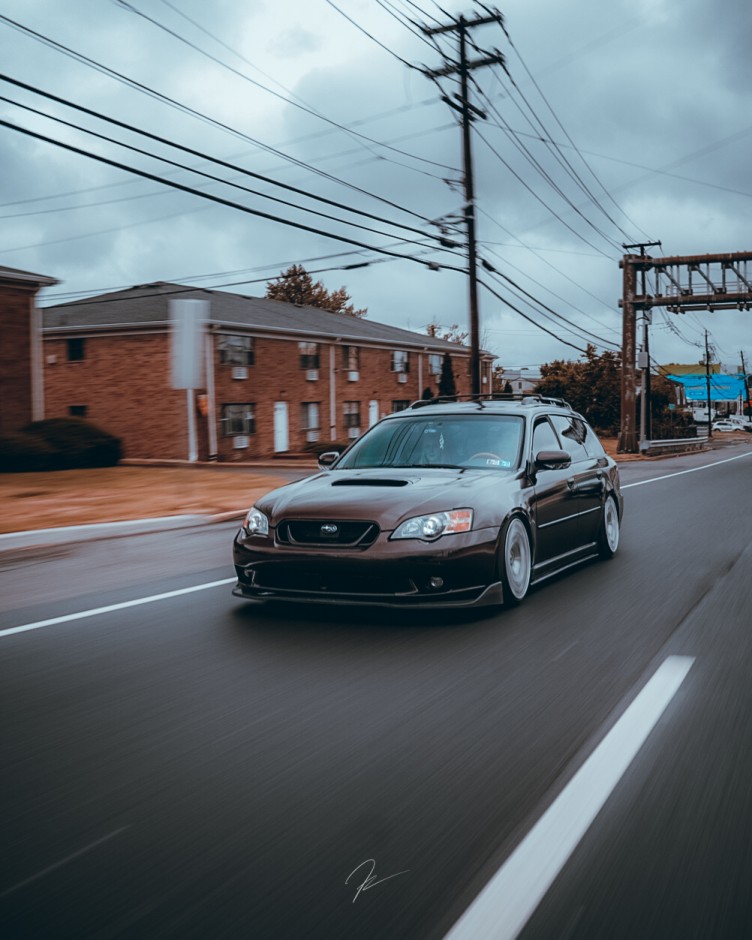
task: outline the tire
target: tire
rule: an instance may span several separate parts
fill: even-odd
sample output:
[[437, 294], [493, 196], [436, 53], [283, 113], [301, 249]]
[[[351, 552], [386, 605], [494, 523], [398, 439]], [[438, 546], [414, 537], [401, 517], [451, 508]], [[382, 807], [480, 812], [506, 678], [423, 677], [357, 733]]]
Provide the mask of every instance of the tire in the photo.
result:
[[617, 505], [615, 500], [612, 496], [608, 496], [605, 501], [598, 538], [598, 553], [601, 559], [607, 560], [613, 558], [618, 548], [620, 536], [620, 523]]
[[505, 607], [514, 607], [521, 603], [529, 590], [532, 568], [532, 555], [528, 531], [520, 516], [515, 516], [507, 523], [501, 547], [500, 568], [503, 592], [503, 603]]

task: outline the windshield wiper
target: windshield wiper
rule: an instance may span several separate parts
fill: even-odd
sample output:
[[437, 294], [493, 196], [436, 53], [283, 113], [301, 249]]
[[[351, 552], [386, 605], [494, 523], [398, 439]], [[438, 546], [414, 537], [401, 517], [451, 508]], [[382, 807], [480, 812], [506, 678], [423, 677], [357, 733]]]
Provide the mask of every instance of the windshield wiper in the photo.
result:
[[432, 469], [451, 469], [464, 470], [465, 468], [459, 465], [446, 463], [413, 463], [411, 464], [402, 464], [400, 465], [396, 464], [390, 465], [395, 468], [409, 468]]

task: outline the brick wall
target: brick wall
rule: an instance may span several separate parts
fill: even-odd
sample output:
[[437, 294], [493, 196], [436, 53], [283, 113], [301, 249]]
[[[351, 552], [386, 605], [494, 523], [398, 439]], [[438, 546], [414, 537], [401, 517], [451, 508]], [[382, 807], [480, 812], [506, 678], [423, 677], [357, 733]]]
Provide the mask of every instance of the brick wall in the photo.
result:
[[[427, 355], [411, 350], [409, 354], [409, 370], [404, 383], [399, 381], [399, 373], [391, 372], [392, 350], [360, 346], [358, 378], [353, 381], [344, 361], [342, 347], [334, 344], [333, 372], [330, 368], [330, 344], [319, 343], [318, 380], [308, 380], [308, 370], [301, 367], [297, 341], [256, 338], [254, 342], [254, 364], [247, 367], [247, 379], [232, 379], [232, 366], [220, 363], [215, 352], [215, 394], [217, 417], [221, 423], [223, 403], [249, 403], [255, 406], [255, 434], [248, 435], [248, 448], [234, 449], [234, 436], [224, 436], [220, 427], [218, 445], [220, 460], [238, 460], [269, 455], [274, 452], [274, 402], [287, 402], [289, 450], [297, 453], [305, 450], [307, 433], [301, 422], [302, 402], [316, 402], [319, 406], [319, 441], [333, 440], [343, 443], [349, 440], [344, 415], [344, 402], [359, 402], [360, 430], [364, 431], [369, 425], [369, 402], [378, 401], [378, 417], [391, 413], [395, 401], [413, 401], [420, 398], [426, 386], [437, 392], [437, 380], [429, 374]], [[470, 393], [470, 384], [467, 356], [453, 357], [458, 393]], [[330, 402], [332, 376], [334, 383], [334, 431], [331, 430]], [[419, 383], [418, 355], [423, 358], [422, 379]]]
[[171, 389], [170, 382], [167, 334], [144, 333], [135, 335], [84, 336], [84, 358], [79, 361], [68, 361], [68, 339], [45, 338], [43, 349], [45, 384], [45, 417], [69, 416], [73, 406], [84, 406], [86, 418], [124, 441], [124, 456], [150, 458], [188, 458], [188, 442], [185, 391]]
[[[361, 432], [369, 426], [369, 402], [378, 401], [379, 418], [393, 410], [393, 402], [418, 400], [427, 386], [437, 393], [437, 379], [429, 374], [428, 355], [410, 349], [408, 378], [403, 384], [391, 370], [392, 350], [360, 346], [358, 379], [350, 382], [341, 346], [334, 345], [335, 430], [330, 434], [330, 344], [320, 343], [318, 380], [308, 381], [307, 370], [301, 367], [297, 340], [253, 338], [254, 363], [245, 367], [247, 378], [233, 378], [234, 365], [221, 362], [216, 335], [214, 345], [215, 403], [218, 459], [236, 462], [275, 454], [274, 420], [275, 402], [287, 404], [288, 452], [299, 453], [305, 449], [307, 435], [301, 421], [301, 402], [319, 402], [320, 440], [348, 441], [344, 418], [344, 401], [360, 402]], [[85, 406], [87, 418], [122, 439], [126, 457], [187, 459], [188, 447], [186, 392], [170, 387], [168, 333], [146, 332], [138, 334], [93, 335], [85, 337], [84, 359], [70, 362], [68, 340], [48, 335], [44, 340], [45, 412], [46, 417], [68, 416], [73, 406]], [[225, 404], [254, 404], [255, 432], [247, 435], [247, 441], [236, 441], [241, 435], [226, 435], [221, 421]], [[458, 393], [470, 392], [468, 356], [453, 356]], [[197, 411], [199, 458], [205, 460], [209, 453], [208, 420]], [[418, 355], [423, 358], [422, 377], [419, 382]]]
[[32, 420], [31, 337], [31, 317], [36, 289], [20, 288], [3, 285], [0, 289], [0, 433], [18, 431]]

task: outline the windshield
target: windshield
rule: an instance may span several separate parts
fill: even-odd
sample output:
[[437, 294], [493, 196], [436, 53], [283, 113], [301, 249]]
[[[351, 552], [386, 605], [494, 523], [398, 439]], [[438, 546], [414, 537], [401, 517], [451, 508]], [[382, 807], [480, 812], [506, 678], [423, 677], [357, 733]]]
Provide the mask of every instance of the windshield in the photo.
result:
[[523, 419], [517, 416], [499, 415], [462, 415], [428, 416], [424, 415], [383, 421], [364, 434], [339, 461], [336, 469], [349, 469], [383, 467], [445, 467], [507, 470], [515, 468], [519, 463], [523, 433]]

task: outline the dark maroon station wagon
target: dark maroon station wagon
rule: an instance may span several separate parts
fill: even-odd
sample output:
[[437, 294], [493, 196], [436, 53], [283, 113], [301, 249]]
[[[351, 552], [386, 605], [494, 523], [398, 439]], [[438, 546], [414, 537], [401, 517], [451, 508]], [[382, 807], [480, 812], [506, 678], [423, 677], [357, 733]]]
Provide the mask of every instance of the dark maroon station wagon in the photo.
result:
[[612, 558], [618, 547], [623, 504], [616, 463], [607, 456], [589, 424], [563, 401], [531, 396], [518, 401], [483, 399], [459, 402], [421, 401], [376, 423], [343, 453], [328, 453], [320, 458], [321, 473], [266, 493], [248, 513], [234, 543], [234, 561], [238, 579], [234, 594], [252, 601], [277, 600], [400, 607], [443, 608], [520, 603], [531, 585], [591, 558]]

